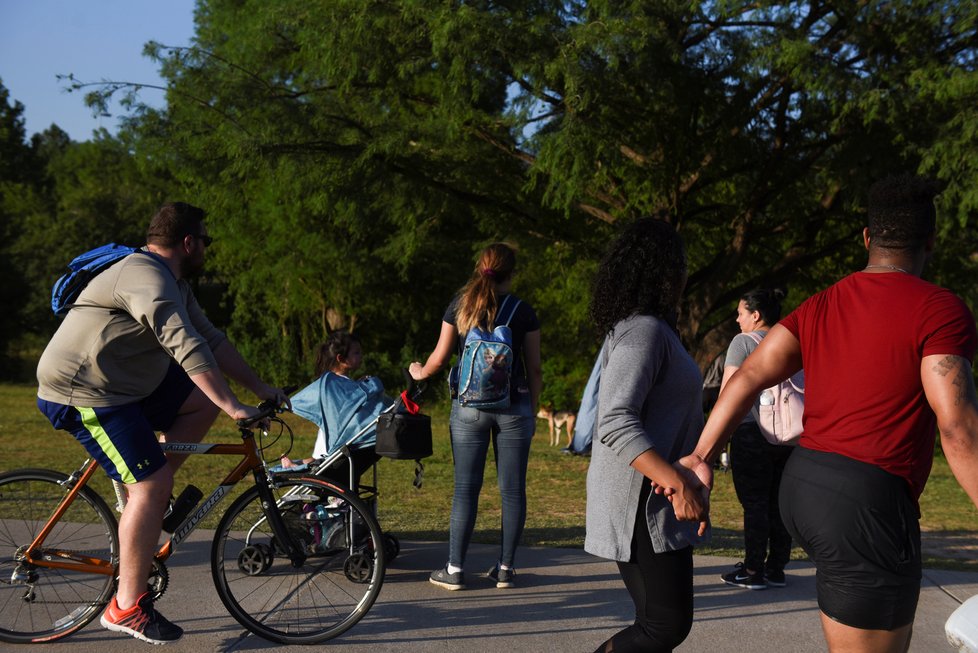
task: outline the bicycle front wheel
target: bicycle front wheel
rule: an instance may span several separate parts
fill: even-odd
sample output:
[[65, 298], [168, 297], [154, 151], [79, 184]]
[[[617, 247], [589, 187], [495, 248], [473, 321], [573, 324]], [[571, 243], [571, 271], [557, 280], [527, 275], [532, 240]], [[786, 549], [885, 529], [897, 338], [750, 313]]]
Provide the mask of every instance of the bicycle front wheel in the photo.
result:
[[[43, 642], [62, 638], [80, 629], [97, 617], [111, 598], [115, 588], [115, 574], [86, 573], [79, 569], [53, 568], [25, 561], [25, 553], [69, 490], [63, 484], [68, 476], [49, 470], [25, 469], [0, 474], [0, 641], [19, 643]], [[107, 561], [115, 567], [118, 560], [117, 522], [111, 510], [95, 492], [85, 486], [56, 523], [40, 549], [30, 553], [33, 560], [49, 560], [70, 565], [73, 561], [96, 559]]]
[[277, 537], [267, 519], [256, 486], [247, 491], [231, 505], [219, 524], [212, 548], [212, 571], [218, 595], [233, 617], [247, 629], [268, 640], [289, 644], [311, 644], [334, 638], [355, 625], [370, 609], [380, 592], [385, 571], [384, 542], [378, 523], [369, 508], [357, 497], [320, 479], [312, 477], [278, 478], [275, 489], [276, 507], [282, 517], [289, 538], [302, 552], [304, 560], [294, 563], [287, 555], [288, 546]]

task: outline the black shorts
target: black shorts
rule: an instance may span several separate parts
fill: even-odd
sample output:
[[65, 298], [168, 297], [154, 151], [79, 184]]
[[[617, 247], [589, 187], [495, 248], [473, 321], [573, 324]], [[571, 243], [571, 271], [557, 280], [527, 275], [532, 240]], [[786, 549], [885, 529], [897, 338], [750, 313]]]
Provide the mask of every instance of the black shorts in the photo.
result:
[[912, 624], [919, 596], [921, 576], [919, 513], [906, 481], [875, 466], [835, 454], [814, 451], [798, 447], [786, 465], [780, 491], [780, 508], [783, 520], [793, 539], [801, 545], [817, 567], [816, 584], [819, 607], [827, 616], [847, 626], [871, 630], [891, 630]]

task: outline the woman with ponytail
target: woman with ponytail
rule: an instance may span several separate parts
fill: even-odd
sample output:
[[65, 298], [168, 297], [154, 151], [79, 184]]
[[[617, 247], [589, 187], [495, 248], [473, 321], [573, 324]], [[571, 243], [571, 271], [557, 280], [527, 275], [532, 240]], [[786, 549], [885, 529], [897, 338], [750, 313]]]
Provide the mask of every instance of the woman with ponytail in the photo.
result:
[[[772, 404], [771, 393], [766, 391], [755, 399], [755, 407], [741, 421], [730, 441], [730, 462], [735, 490], [744, 512], [745, 558], [732, 571], [721, 575], [721, 580], [728, 585], [754, 590], [786, 586], [784, 569], [789, 561], [792, 545], [791, 537], [780, 515], [779, 496], [782, 476], [793, 446], [772, 444], [765, 439], [755, 418], [762, 404]], [[736, 321], [741, 331], [732, 340], [727, 350], [720, 390], [724, 389], [729, 381], [774, 325], [780, 320], [784, 293], [781, 289], [758, 288], [745, 293], [738, 303]]]
[[431, 583], [449, 590], [465, 588], [463, 569], [467, 550], [475, 525], [488, 448], [491, 440], [494, 445], [498, 484], [502, 501], [501, 555], [486, 575], [499, 588], [514, 587], [515, 554], [524, 526], [526, 514], [526, 469], [542, 382], [540, 347], [540, 323], [532, 307], [509, 293], [516, 262], [515, 251], [504, 243], [489, 245], [481, 254], [470, 278], [445, 311], [437, 345], [425, 363], [415, 362], [410, 365], [411, 376], [418, 381], [432, 377], [448, 363], [454, 351], [460, 355], [466, 335], [474, 328], [489, 331], [507, 321], [512, 333], [512, 361], [509, 378], [510, 397], [509, 406], [504, 408], [473, 408], [453, 400], [450, 421], [455, 483], [450, 524], [449, 558], [446, 566], [431, 573]]

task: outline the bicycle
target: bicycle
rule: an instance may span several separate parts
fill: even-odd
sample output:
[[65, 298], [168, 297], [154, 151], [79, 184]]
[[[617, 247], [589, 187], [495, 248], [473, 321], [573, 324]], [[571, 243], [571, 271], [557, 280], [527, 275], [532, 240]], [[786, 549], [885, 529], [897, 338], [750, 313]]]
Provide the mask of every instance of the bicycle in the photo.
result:
[[[242, 443], [160, 443], [165, 452], [238, 456], [242, 458], [206, 499], [195, 507], [158, 549], [147, 585], [155, 601], [167, 590], [168, 576], [165, 561], [239, 481], [251, 473], [256, 483], [232, 502], [220, 520], [211, 547], [211, 571], [217, 593], [230, 614], [246, 629], [266, 639], [283, 644], [311, 644], [334, 638], [358, 623], [374, 604], [383, 583], [386, 561], [384, 539], [373, 510], [350, 490], [309, 474], [272, 471], [262, 454], [269, 447], [256, 440], [254, 427], [262, 422], [261, 437], [281, 438], [287, 431], [291, 448], [292, 429], [277, 415], [285, 410], [266, 402], [256, 417], [237, 421]], [[15, 643], [49, 642], [71, 635], [95, 619], [114, 596], [119, 549], [116, 517], [104, 499], [88, 485], [99, 464], [91, 458], [70, 475], [44, 469], [23, 469], [0, 474], [0, 641]], [[271, 425], [277, 425], [278, 433], [269, 437]], [[117, 495], [124, 496], [117, 484]]]

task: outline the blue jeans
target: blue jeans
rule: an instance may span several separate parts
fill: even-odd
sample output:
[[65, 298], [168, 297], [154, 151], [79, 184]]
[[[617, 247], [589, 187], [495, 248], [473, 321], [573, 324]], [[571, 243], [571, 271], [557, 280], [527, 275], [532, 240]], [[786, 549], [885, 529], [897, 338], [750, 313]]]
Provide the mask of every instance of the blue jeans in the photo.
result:
[[475, 525], [487, 454], [490, 440], [494, 441], [497, 477], [502, 503], [501, 563], [513, 567], [516, 548], [521, 538], [526, 516], [526, 471], [531, 442], [536, 427], [528, 395], [517, 404], [501, 410], [482, 410], [453, 404], [450, 419], [450, 429], [454, 462], [454, 491], [450, 524], [450, 540], [449, 563], [462, 568]]

